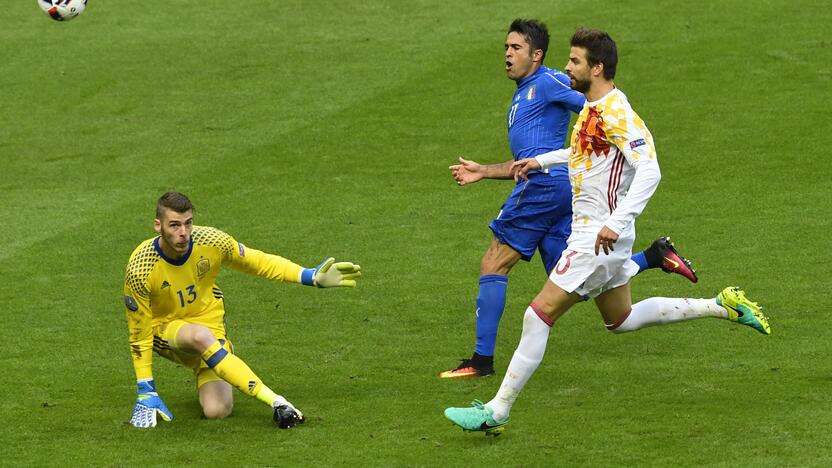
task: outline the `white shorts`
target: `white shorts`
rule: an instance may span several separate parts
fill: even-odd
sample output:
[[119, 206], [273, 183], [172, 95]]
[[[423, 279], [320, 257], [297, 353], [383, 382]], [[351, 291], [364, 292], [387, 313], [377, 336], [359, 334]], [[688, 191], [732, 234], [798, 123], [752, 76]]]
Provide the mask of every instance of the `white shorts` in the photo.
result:
[[596, 297], [606, 291], [624, 285], [634, 276], [638, 273], [639, 268], [637, 264], [631, 260], [633, 244], [635, 240], [634, 229], [629, 229], [621, 235], [614, 245], [615, 249], [607, 255], [601, 250], [598, 256], [594, 254], [594, 246], [598, 233], [573, 232], [569, 239], [558, 263], [550, 274], [550, 280], [564, 291], [577, 293], [587, 299]]

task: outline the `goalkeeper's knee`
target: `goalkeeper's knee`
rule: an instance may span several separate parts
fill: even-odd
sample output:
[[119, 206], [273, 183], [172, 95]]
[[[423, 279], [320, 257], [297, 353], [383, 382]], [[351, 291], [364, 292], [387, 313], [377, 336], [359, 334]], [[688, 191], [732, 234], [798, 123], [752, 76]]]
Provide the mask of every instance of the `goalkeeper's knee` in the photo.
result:
[[202, 403], [202, 408], [205, 418], [210, 419], [222, 419], [231, 415], [233, 408], [233, 403], [229, 402], [212, 401]]

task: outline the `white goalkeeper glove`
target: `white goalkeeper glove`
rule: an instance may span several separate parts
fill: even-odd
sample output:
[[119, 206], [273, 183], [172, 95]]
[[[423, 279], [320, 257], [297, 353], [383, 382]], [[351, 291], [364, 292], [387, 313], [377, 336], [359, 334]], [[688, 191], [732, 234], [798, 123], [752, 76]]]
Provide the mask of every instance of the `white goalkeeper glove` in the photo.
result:
[[130, 422], [134, 427], [143, 428], [155, 427], [157, 424], [157, 413], [164, 421], [171, 421], [173, 416], [156, 392], [155, 385], [153, 379], [138, 381], [138, 395], [132, 418]]
[[330, 257], [314, 269], [307, 269], [301, 274], [303, 284], [312, 285], [322, 288], [339, 287], [355, 287], [357, 278], [361, 277], [360, 265], [349, 262], [335, 262], [334, 258]]

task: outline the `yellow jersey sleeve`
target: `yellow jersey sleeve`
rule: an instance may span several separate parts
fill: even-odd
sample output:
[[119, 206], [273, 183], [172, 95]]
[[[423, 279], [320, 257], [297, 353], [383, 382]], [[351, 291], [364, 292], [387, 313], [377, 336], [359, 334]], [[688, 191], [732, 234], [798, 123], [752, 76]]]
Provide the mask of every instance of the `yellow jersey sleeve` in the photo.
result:
[[126, 270], [124, 289], [124, 300], [129, 332], [129, 341], [134, 368], [137, 380], [148, 379], [152, 378], [152, 354], [153, 348], [152, 315], [150, 304], [149, 278], [159, 258], [155, 251], [154, 251], [152, 240], [143, 243], [132, 254]]
[[255, 249], [249, 248], [238, 242], [231, 236], [219, 230], [208, 227], [195, 227], [193, 236], [195, 243], [217, 247], [222, 254], [222, 264], [242, 272], [278, 281], [301, 283], [301, 274], [304, 268], [282, 257], [266, 253]]

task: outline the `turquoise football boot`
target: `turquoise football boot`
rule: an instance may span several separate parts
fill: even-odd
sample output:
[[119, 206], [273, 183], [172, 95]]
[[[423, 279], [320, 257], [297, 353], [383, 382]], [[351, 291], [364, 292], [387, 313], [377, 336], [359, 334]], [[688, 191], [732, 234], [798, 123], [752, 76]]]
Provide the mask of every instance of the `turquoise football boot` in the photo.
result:
[[508, 419], [498, 422], [493, 417], [493, 409], [484, 404], [478, 400], [474, 400], [469, 408], [447, 408], [444, 413], [447, 418], [465, 431], [481, 431], [488, 435], [496, 436], [501, 434], [509, 420]]

